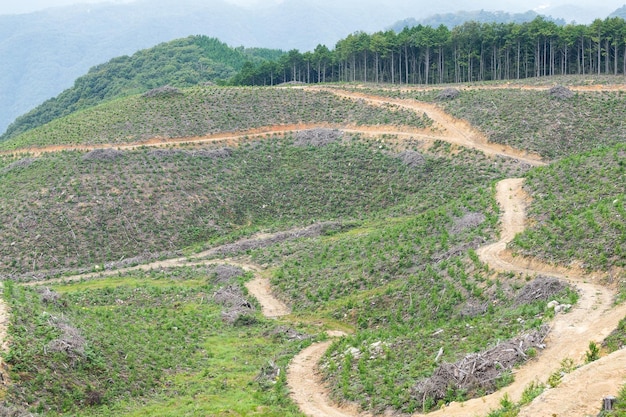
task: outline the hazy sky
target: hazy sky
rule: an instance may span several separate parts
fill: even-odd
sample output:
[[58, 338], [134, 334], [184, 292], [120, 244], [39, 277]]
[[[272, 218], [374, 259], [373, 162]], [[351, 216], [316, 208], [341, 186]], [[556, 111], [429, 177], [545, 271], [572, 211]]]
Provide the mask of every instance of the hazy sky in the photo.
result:
[[[569, 4], [597, 10], [600, 16], [605, 15], [625, 4], [626, 0], [527, 0], [523, 1], [505, 0], [471, 0], [465, 3], [464, 10], [477, 10], [481, 9], [492, 10], [503, 10], [517, 12], [533, 9], [539, 12], [546, 8]], [[80, 3], [117, 3], [132, 2], [132, 0], [29, 0], [0, 0], [0, 14], [7, 14], [26, 13], [57, 6], [65, 6]], [[285, 0], [225, 0], [239, 5], [249, 6], [257, 4], [280, 3]], [[407, 4], [416, 7], [428, 7], [430, 0], [406, 0]], [[361, 0], [360, 6], [365, 8], [368, 3], [379, 7], [385, 0]], [[206, 0], [207, 5], [212, 0]]]

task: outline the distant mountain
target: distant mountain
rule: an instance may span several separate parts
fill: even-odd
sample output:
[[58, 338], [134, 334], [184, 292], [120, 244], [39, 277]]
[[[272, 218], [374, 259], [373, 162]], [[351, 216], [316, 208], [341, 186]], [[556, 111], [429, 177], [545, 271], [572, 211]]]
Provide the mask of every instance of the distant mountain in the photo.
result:
[[[414, 18], [404, 19], [394, 24], [391, 29], [397, 32], [401, 31], [406, 27], [413, 27], [420, 24], [426, 26], [437, 27], [441, 25], [451, 28], [459, 26], [468, 21], [475, 21], [481, 23], [520, 23], [529, 22], [536, 18], [539, 14], [533, 11], [528, 11], [524, 13], [509, 13], [502, 11], [491, 11], [479, 10], [477, 11], [461, 11], [453, 13], [436, 14], [429, 17], [417, 20]], [[546, 16], [546, 20], [554, 21], [558, 24], [565, 24], [564, 19], [554, 19]]]
[[625, 5], [612, 12], [611, 15], [608, 17], [620, 17], [626, 20], [626, 5]]
[[[254, 7], [240, 7], [223, 0], [137, 0], [129, 3], [106, 3], [54, 8], [35, 13], [0, 16], [0, 134], [17, 117], [73, 85], [75, 79], [86, 73], [88, 69], [118, 56], [127, 55], [163, 42], [192, 35], [204, 35], [217, 38], [231, 46], [259, 47], [311, 51], [320, 43], [333, 48], [337, 41], [356, 31], [373, 32], [381, 30], [408, 16], [421, 20], [432, 14], [462, 9], [468, 3], [464, 0], [445, 0], [417, 5], [409, 0], [388, 0], [383, 3], [360, 0], [291, 0], [257, 1]], [[588, 18], [595, 13], [587, 11]]]

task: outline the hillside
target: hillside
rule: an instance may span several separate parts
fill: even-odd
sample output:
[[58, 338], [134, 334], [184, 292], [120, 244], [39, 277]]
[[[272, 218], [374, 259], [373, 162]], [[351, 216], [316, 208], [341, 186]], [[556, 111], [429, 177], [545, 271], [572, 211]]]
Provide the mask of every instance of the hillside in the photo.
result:
[[[574, 94], [565, 100], [552, 95], [547, 79], [523, 88], [502, 83], [459, 85], [457, 98], [443, 100], [442, 90], [374, 85], [339, 85], [269, 88], [197, 87], [163, 90], [117, 99], [61, 118], [4, 142], [0, 163], [0, 273], [10, 314], [8, 351], [3, 355], [13, 385], [5, 387], [6, 406], [48, 415], [88, 416], [153, 415], [356, 415], [356, 411], [463, 415], [471, 410], [484, 414], [501, 405], [504, 389], [517, 412], [539, 395], [554, 395], [564, 375], [583, 365], [591, 342], [600, 343], [626, 314], [624, 306], [613, 306], [614, 297], [625, 293], [613, 283], [624, 281], [624, 181], [620, 181], [626, 156], [623, 137], [613, 119], [621, 116], [619, 78], [607, 77], [591, 88], [587, 77], [560, 78]], [[477, 358], [486, 361], [472, 379], [459, 381], [445, 373]], [[596, 411], [601, 403], [567, 397], [561, 403]], [[556, 135], [545, 120], [569, 121]], [[302, 388], [304, 398], [322, 398], [313, 405], [297, 396]], [[293, 379], [296, 366], [304, 366], [303, 377]], [[615, 394], [624, 378], [603, 378], [614, 382]], [[319, 374], [313, 358], [323, 358]], [[326, 412], [309, 411], [323, 403]], [[555, 299], [560, 309], [547, 307]]]
[[[215, 37], [234, 47], [311, 50], [318, 44], [332, 45], [339, 39], [357, 30], [376, 31], [409, 14], [413, 7], [402, 6], [403, 0], [393, 0], [387, 8], [374, 7], [375, 12], [354, 14], [355, 7], [363, 10], [362, 2], [352, 0], [339, 2], [291, 0], [277, 4], [261, 2], [253, 9], [237, 6], [231, 2], [213, 0], [209, 3], [196, 0], [141, 0], [130, 2], [105, 2], [48, 9], [34, 13], [11, 15], [0, 15], [0, 54], [0, 134], [19, 116], [23, 115], [50, 98], [58, 96], [91, 68], [123, 55], [132, 55], [138, 51], [165, 42], [194, 35]], [[315, 37], [311, 30], [303, 31], [303, 27], [315, 28]]]
[[168, 85], [176, 87], [184, 87], [227, 80], [236, 74], [243, 66], [245, 62], [256, 62], [268, 59], [276, 59], [283, 53], [279, 51], [256, 49], [232, 48], [216, 39], [203, 36], [193, 36], [157, 45], [152, 48], [137, 52], [131, 56], [122, 56], [92, 68], [84, 75], [77, 79], [72, 87], [64, 91], [56, 97], [48, 100], [15, 120], [0, 137], [0, 142], [64, 116], [96, 105], [117, 98], [144, 92], [151, 89]]
[[331, 125], [348, 124], [403, 124], [419, 128], [427, 126], [429, 121], [421, 115], [392, 107], [382, 110], [376, 107], [339, 98], [327, 92], [306, 92], [300, 89], [238, 88], [225, 88], [206, 86], [183, 90], [158, 88], [147, 93], [111, 102], [76, 113], [29, 131], [12, 139], [0, 143], [0, 150], [10, 150], [18, 148], [71, 145], [120, 144], [145, 141], [156, 138], [171, 138], [197, 136], [254, 129], [276, 125], [290, 125], [306, 123], [314, 123]]

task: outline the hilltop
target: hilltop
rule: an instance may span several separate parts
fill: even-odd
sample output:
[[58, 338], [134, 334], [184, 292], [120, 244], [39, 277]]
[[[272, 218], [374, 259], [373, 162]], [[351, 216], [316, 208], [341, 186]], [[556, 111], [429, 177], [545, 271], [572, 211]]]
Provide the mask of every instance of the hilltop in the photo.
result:
[[[228, 413], [301, 416], [305, 407], [294, 393], [300, 388], [288, 363], [304, 364], [306, 376], [315, 373], [301, 356], [322, 357], [323, 389], [310, 384], [337, 415], [356, 415], [353, 409], [409, 415], [429, 411], [459, 415], [471, 409], [486, 413], [499, 406], [519, 411], [537, 395], [557, 395], [556, 385], [570, 386], [565, 374], [607, 353], [594, 350], [626, 314], [613, 300], [624, 296], [625, 147], [621, 127], [621, 77], [559, 77], [560, 89], [552, 89], [553, 77], [529, 81], [447, 85], [431, 88], [370, 84], [270, 87], [170, 87], [122, 97], [68, 114], [3, 142], [0, 160], [0, 274], [5, 283], [4, 297], [10, 309], [9, 346], [4, 355], [12, 385], [4, 387], [8, 404], [46, 415], [219, 415]], [[457, 381], [445, 373], [477, 358], [490, 362], [472, 379]], [[596, 410], [600, 402], [569, 399], [561, 402]], [[623, 328], [609, 338], [614, 347], [623, 336]], [[510, 392], [510, 403], [501, 403], [502, 388]], [[492, 394], [461, 406], [456, 402]]]
[[258, 62], [279, 57], [283, 53], [279, 50], [232, 48], [216, 39], [203, 36], [193, 36], [161, 44], [151, 48], [137, 52], [131, 56], [123, 56], [115, 58], [106, 63], [94, 67], [74, 82], [74, 86], [64, 91], [58, 96], [48, 100], [15, 120], [0, 137], [1, 142], [24, 132], [70, 114], [116, 98], [138, 94], [161, 86], [186, 87], [207, 83], [215, 84], [233, 77], [248, 62]]

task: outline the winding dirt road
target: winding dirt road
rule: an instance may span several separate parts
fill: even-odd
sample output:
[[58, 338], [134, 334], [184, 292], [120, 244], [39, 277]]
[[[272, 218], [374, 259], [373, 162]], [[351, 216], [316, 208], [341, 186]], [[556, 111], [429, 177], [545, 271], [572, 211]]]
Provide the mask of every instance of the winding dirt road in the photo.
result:
[[[545, 382], [551, 373], [559, 369], [562, 359], [571, 358], [577, 363], [581, 362], [590, 341], [600, 342], [614, 329], [626, 314], [626, 305], [613, 307], [614, 294], [602, 285], [589, 281], [598, 281], [600, 277], [592, 274], [586, 275], [575, 269], [558, 268], [532, 260], [512, 257], [506, 250], [506, 245], [518, 233], [524, 230], [526, 197], [522, 189], [523, 179], [516, 178], [500, 181], [497, 186], [497, 200], [501, 207], [501, 237], [499, 241], [481, 248], [477, 251], [482, 261], [497, 271], [520, 273], [530, 275], [545, 274], [566, 280], [576, 286], [580, 293], [579, 303], [568, 313], [559, 315], [554, 321], [547, 342], [547, 346], [538, 357], [515, 372], [515, 381], [509, 386], [493, 394], [461, 403], [453, 403], [442, 409], [429, 414], [433, 416], [464, 416], [471, 417], [485, 415], [492, 409], [498, 408], [501, 398], [506, 394], [514, 401], [518, 401], [528, 384], [535, 381]], [[615, 361], [608, 359], [592, 363], [569, 375], [558, 389], [548, 390], [528, 407], [521, 415], [532, 416], [583, 416], [598, 413], [603, 395], [616, 394], [623, 382], [626, 371], [623, 365], [626, 354], [619, 351], [609, 357], [616, 357]], [[390, 102], [420, 112], [424, 112], [448, 133], [442, 140], [480, 150], [489, 155], [502, 155], [516, 158], [534, 166], [545, 164], [539, 157], [490, 143], [467, 123], [453, 118], [434, 106], [402, 100], [393, 100], [331, 89], [335, 93], [348, 98], [365, 100], [383, 105]], [[312, 416], [366, 416], [350, 408], [333, 406], [327, 395], [321, 376], [315, 371], [310, 371], [305, 382], [297, 377], [289, 379], [294, 398], [305, 414]], [[321, 344], [307, 349], [293, 359], [294, 367], [314, 369], [329, 344]], [[579, 393], [581, 386], [586, 386], [585, 395]], [[304, 394], [301, 385], [309, 386]], [[298, 399], [303, 397], [308, 401], [304, 404]], [[590, 381], [604, 382], [591, 385]]]
[[[497, 184], [497, 200], [501, 207], [501, 239], [497, 242], [478, 249], [479, 258], [496, 271], [520, 273], [530, 275], [544, 274], [568, 281], [578, 289], [580, 295], [578, 304], [567, 314], [557, 314], [546, 342], [547, 347], [535, 359], [524, 365], [514, 373], [515, 379], [511, 385], [493, 394], [461, 403], [452, 403], [444, 409], [429, 414], [429, 416], [479, 416], [487, 414], [489, 410], [498, 408], [500, 400], [506, 393], [512, 401], [519, 401], [525, 388], [534, 381], [545, 383], [550, 375], [559, 369], [562, 359], [569, 358], [578, 364], [582, 363], [590, 341], [601, 342], [618, 324], [626, 315], [626, 305], [613, 306], [614, 293], [597, 282], [593, 275], [585, 275], [575, 270], [566, 271], [534, 261], [530, 263], [524, 259], [511, 257], [506, 251], [506, 243], [524, 229], [526, 197], [522, 189], [523, 179], [506, 179]], [[538, 416], [583, 416], [597, 413], [600, 409], [602, 397], [610, 393], [616, 394], [623, 382], [626, 374], [623, 364], [616, 362], [616, 366], [605, 365], [601, 380], [606, 380], [607, 384], [588, 386], [585, 396], [561, 396], [554, 390], [549, 390], [540, 398], [551, 397], [557, 393], [558, 401], [551, 402], [537, 400], [533, 402], [531, 412], [525, 411], [519, 415]], [[600, 373], [600, 362], [595, 362], [580, 369], [587, 369], [587, 373], [580, 371], [580, 375]], [[576, 387], [588, 384], [573, 373], [568, 378], [569, 384]], [[613, 386], [612, 391], [607, 389], [607, 385]]]

